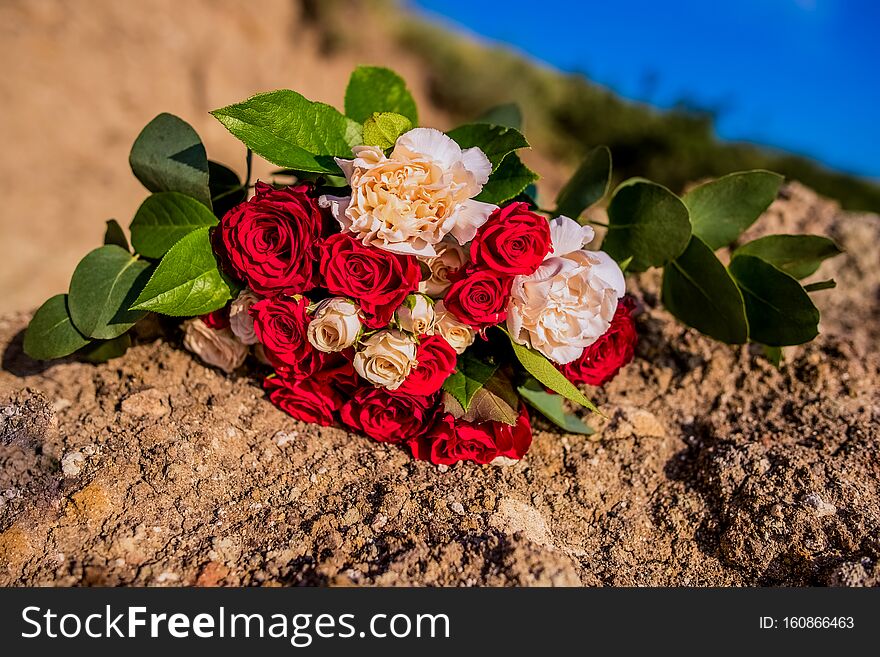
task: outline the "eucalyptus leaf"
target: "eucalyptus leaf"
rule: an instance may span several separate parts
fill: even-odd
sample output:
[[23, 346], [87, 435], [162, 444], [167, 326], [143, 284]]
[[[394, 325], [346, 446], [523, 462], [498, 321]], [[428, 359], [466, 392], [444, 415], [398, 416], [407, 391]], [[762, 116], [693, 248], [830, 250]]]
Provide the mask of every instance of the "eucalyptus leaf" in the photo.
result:
[[684, 323], [713, 338], [729, 344], [742, 344], [748, 341], [749, 333], [743, 296], [733, 278], [708, 245], [698, 237], [693, 236], [686, 250], [664, 268], [662, 287], [662, 300], [667, 310]]
[[729, 270], [743, 293], [750, 330], [750, 338], [754, 341], [773, 347], [800, 344], [808, 342], [818, 335], [819, 312], [802, 286], [793, 277], [761, 259], [751, 255], [737, 255], [730, 261]]
[[216, 225], [219, 221], [214, 214], [202, 204], [187, 196], [174, 192], [152, 194], [141, 205], [137, 211], [130, 227], [133, 245], [137, 253], [149, 258], [161, 258], [172, 246], [189, 233], [203, 227]]
[[119, 223], [114, 219], [106, 221], [106, 227], [103, 242], [104, 245], [115, 245], [128, 251], [130, 251], [130, 246], [123, 230]]
[[151, 192], [175, 191], [191, 196], [211, 208], [208, 161], [204, 145], [196, 132], [187, 122], [171, 114], [162, 113], [149, 122], [134, 142], [129, 158], [131, 169], [140, 182]]
[[23, 346], [24, 352], [30, 357], [36, 360], [48, 360], [60, 358], [69, 355], [88, 344], [89, 340], [76, 329], [70, 318], [67, 307], [67, 294], [58, 294], [48, 299], [35, 313], [29, 324], [24, 337]]
[[492, 107], [479, 116], [476, 122], [489, 124], [513, 128], [522, 131], [523, 118], [521, 109], [517, 103], [506, 103]]
[[385, 112], [374, 114], [364, 122], [364, 144], [376, 146], [384, 150], [393, 146], [399, 136], [412, 128], [412, 123], [406, 116], [390, 112]]
[[663, 186], [640, 178], [633, 178], [622, 183], [616, 188], [608, 207], [609, 227], [602, 248], [618, 262], [632, 256], [629, 266], [630, 271], [640, 272], [655, 266], [661, 266], [682, 254], [689, 242], [691, 235], [691, 228], [687, 209], [679, 198]]
[[596, 406], [576, 387], [544, 356], [530, 347], [516, 343], [506, 330], [501, 329], [509, 338], [515, 355], [524, 369], [543, 385], [573, 402], [577, 403], [595, 412], [600, 413]]
[[751, 255], [756, 256], [798, 279], [802, 279], [811, 275], [817, 271], [823, 260], [841, 254], [842, 250], [830, 239], [813, 235], [790, 235], [781, 234], [762, 237], [736, 248], [735, 255]]
[[214, 212], [217, 217], [221, 217], [232, 208], [246, 200], [248, 192], [246, 186], [241, 182], [237, 173], [221, 163], [209, 160], [210, 188]]
[[144, 316], [144, 312], [129, 310], [132, 302], [140, 292], [147, 280], [149, 263], [115, 245], [105, 245], [88, 253], [76, 267], [71, 279], [67, 304], [73, 324], [82, 334], [95, 339], [112, 339], [122, 334]]
[[571, 178], [557, 195], [555, 215], [563, 215], [577, 220], [585, 209], [598, 202], [607, 194], [611, 181], [612, 163], [610, 150], [605, 146], [599, 146], [589, 152]]
[[503, 126], [483, 124], [466, 124], [452, 130], [447, 134], [463, 149], [475, 147], [480, 148], [490, 161], [494, 170], [496, 170], [508, 154], [518, 149], [529, 147], [529, 144], [523, 135], [516, 129]]
[[538, 179], [538, 175], [523, 164], [517, 153], [509, 153], [498, 167], [490, 176], [476, 200], [499, 205], [519, 195], [532, 183]]
[[126, 332], [116, 338], [109, 340], [94, 341], [82, 349], [79, 354], [84, 360], [94, 363], [102, 363], [124, 355], [132, 343], [130, 332]]
[[683, 196], [683, 200], [689, 211], [694, 233], [702, 239], [714, 250], [729, 244], [738, 238], [741, 233], [754, 223], [776, 197], [784, 177], [769, 171], [755, 170], [730, 174], [696, 187]]
[[418, 125], [418, 116], [416, 104], [403, 79], [395, 72], [387, 68], [371, 66], [358, 66], [351, 75], [345, 94], [345, 114], [355, 121], [362, 123], [375, 113], [392, 112], [409, 118], [411, 125]]
[[171, 316], [192, 316], [201, 315], [222, 308], [232, 296], [231, 285], [219, 270], [209, 236], [209, 227], [204, 227], [189, 233], [174, 245], [165, 255], [132, 307], [136, 309], [153, 311]]
[[579, 418], [565, 410], [562, 396], [546, 392], [542, 388], [536, 389], [532, 387], [521, 386], [517, 389], [521, 397], [533, 408], [554, 424], [567, 432], [585, 435], [591, 435], [595, 433], [594, 429], [586, 424]]
[[333, 157], [352, 157], [352, 147], [362, 142], [362, 126], [324, 103], [314, 102], [291, 90], [280, 90], [256, 95], [242, 102], [215, 110], [211, 112], [227, 129], [254, 152], [277, 166], [302, 171], [322, 173], [338, 173], [339, 169]]

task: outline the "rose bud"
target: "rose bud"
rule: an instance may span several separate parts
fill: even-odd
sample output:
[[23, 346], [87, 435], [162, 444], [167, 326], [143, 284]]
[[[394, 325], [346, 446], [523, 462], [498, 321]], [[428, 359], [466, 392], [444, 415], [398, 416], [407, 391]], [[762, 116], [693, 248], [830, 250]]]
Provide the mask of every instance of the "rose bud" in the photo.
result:
[[460, 321], [451, 313], [446, 310], [445, 305], [443, 301], [438, 301], [435, 305], [435, 331], [443, 337], [458, 354], [462, 354], [475, 341], [475, 331], [468, 325]]
[[460, 273], [457, 280], [452, 285], [444, 298], [444, 307], [459, 320], [478, 330], [500, 323], [505, 319], [510, 295], [511, 279], [489, 270], [468, 268], [465, 272]]
[[372, 335], [362, 343], [361, 349], [354, 356], [353, 365], [358, 374], [372, 384], [392, 390], [397, 389], [411, 372], [415, 362], [417, 347], [413, 338], [399, 331], [383, 330]]
[[477, 234], [470, 246], [470, 254], [472, 262], [477, 265], [508, 276], [533, 274], [551, 250], [551, 238], [549, 222], [546, 218], [529, 210], [526, 202], [515, 202], [493, 212], [488, 221], [478, 229]]
[[397, 311], [397, 319], [401, 328], [417, 336], [433, 333], [435, 314], [433, 302], [427, 297], [421, 294], [412, 294], [405, 298], [403, 305]]
[[362, 327], [358, 306], [350, 300], [342, 297], [335, 297], [321, 301], [314, 310], [312, 319], [308, 327], [308, 339], [315, 348], [323, 352], [336, 352], [341, 351], [353, 345], [357, 340]]
[[314, 249], [322, 229], [322, 216], [315, 199], [309, 196], [312, 187], [304, 184], [277, 190], [263, 182], [257, 182], [253, 198], [233, 208], [223, 216], [219, 226], [219, 241], [223, 246], [223, 258], [238, 277], [245, 281], [251, 289], [263, 296], [293, 295], [313, 288], [315, 254]]
[[457, 353], [441, 335], [430, 335], [422, 338], [419, 344], [416, 358], [417, 364], [403, 383], [399, 386], [398, 391], [415, 395], [431, 395], [439, 391], [445, 381], [455, 370], [457, 359]]
[[211, 329], [202, 319], [197, 318], [186, 321], [183, 326], [184, 334], [183, 344], [185, 348], [197, 356], [205, 363], [230, 373], [243, 364], [248, 352], [248, 346], [239, 341], [229, 328], [217, 329]]
[[309, 303], [305, 296], [294, 299], [272, 298], [260, 300], [251, 307], [251, 313], [254, 318], [254, 329], [268, 359], [279, 373], [292, 375], [299, 378], [313, 374], [325, 364], [324, 354], [313, 347], [307, 336], [309, 320], [307, 310]]
[[421, 271], [415, 258], [364, 246], [361, 242], [347, 234], [339, 233], [326, 238], [321, 245], [321, 274], [330, 293], [351, 298], [358, 302], [364, 317], [363, 324], [369, 328], [381, 328], [387, 325], [395, 310], [409, 293], [415, 290], [421, 277]]
[[430, 272], [429, 278], [419, 283], [418, 291], [435, 298], [442, 296], [448, 289], [452, 283], [450, 278], [452, 274], [468, 264], [468, 258], [466, 249], [454, 242], [444, 241], [434, 247], [438, 255], [434, 257], [419, 257], [418, 260], [426, 264]]
[[240, 292], [237, 298], [231, 303], [229, 313], [229, 323], [232, 331], [244, 344], [249, 345], [257, 344], [258, 340], [254, 328], [254, 320], [250, 313], [250, 309], [260, 298], [251, 290], [246, 288]]
[[638, 339], [632, 314], [635, 305], [631, 296], [625, 296], [619, 302], [609, 328], [596, 342], [586, 348], [580, 358], [559, 368], [568, 379], [575, 383], [600, 386], [612, 380], [623, 367], [633, 360], [636, 343]]
[[416, 396], [398, 392], [390, 393], [383, 388], [363, 387], [354, 394], [353, 398], [344, 404], [340, 410], [340, 418], [346, 426], [381, 442], [397, 443], [418, 438], [433, 426], [439, 411], [436, 397]]

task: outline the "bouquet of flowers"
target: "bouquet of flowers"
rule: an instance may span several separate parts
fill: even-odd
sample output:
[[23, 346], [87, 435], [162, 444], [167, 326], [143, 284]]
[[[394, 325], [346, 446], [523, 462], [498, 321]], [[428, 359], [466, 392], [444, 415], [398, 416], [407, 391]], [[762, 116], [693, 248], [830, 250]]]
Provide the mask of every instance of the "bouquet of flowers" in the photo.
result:
[[[108, 221], [105, 244], [86, 255], [74, 271], [68, 293], [51, 297], [33, 316], [23, 346], [34, 359], [53, 359], [75, 353], [95, 361], [119, 356], [132, 342], [132, 328], [150, 313], [182, 319], [183, 345], [206, 363], [229, 373], [243, 369], [250, 354], [270, 400], [298, 420], [326, 425], [339, 423], [379, 441], [406, 445], [415, 457], [443, 465], [466, 459], [483, 464], [521, 459], [532, 441], [528, 406], [568, 432], [591, 433], [590, 427], [567, 409], [568, 402], [597, 411], [578, 386], [604, 384], [632, 359], [637, 337], [633, 316], [637, 303], [626, 294], [624, 272], [663, 267], [662, 301], [672, 315], [707, 335], [731, 344], [758, 343], [776, 360], [782, 347], [815, 338], [819, 316], [807, 293], [833, 286], [833, 280], [803, 286], [799, 280], [814, 273], [823, 259], [840, 252], [830, 239], [813, 236], [774, 235], [736, 246], [725, 266], [714, 252], [730, 247], [774, 200], [782, 178], [767, 171], [740, 172], [700, 185], [681, 197], [643, 178], [621, 182], [608, 200], [604, 250], [595, 249], [593, 223], [583, 213], [609, 195], [612, 162], [607, 147], [593, 149], [547, 211], [536, 203], [535, 175], [516, 154], [527, 146], [516, 107], [502, 106], [448, 133], [418, 125], [417, 107], [403, 80], [389, 69], [362, 66], [353, 73], [346, 92], [344, 113], [288, 90], [265, 93], [211, 113], [247, 146], [245, 181], [227, 167], [209, 160], [198, 134], [180, 118], [163, 113], [146, 126], [133, 145], [129, 165], [150, 193], [130, 224], [131, 245], [118, 223]], [[272, 183], [250, 183], [252, 153], [280, 167]]]

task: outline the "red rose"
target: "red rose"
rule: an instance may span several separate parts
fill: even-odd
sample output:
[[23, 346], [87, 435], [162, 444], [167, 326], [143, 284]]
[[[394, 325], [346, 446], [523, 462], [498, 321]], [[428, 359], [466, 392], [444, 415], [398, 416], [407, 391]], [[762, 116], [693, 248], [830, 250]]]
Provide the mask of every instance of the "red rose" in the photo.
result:
[[439, 391], [445, 380], [455, 369], [457, 358], [457, 353], [441, 335], [431, 335], [423, 337], [420, 341], [416, 357], [417, 365], [396, 392], [424, 396], [432, 395]]
[[334, 423], [334, 413], [342, 404], [343, 398], [335, 389], [323, 386], [310, 378], [291, 380], [278, 376], [270, 376], [265, 379], [263, 384], [271, 402], [283, 411], [297, 419], [305, 422], [328, 426]]
[[252, 306], [250, 312], [254, 319], [254, 329], [259, 342], [263, 345], [266, 356], [271, 363], [280, 373], [292, 375], [299, 378], [312, 374], [322, 367], [326, 360], [324, 354], [313, 347], [306, 336], [309, 319], [307, 312], [309, 300], [302, 296], [298, 300], [279, 298], [261, 299]]
[[340, 416], [343, 424], [381, 442], [397, 443], [416, 438], [421, 435], [433, 425], [438, 411], [436, 398], [412, 395], [388, 391], [383, 388], [363, 387], [340, 409]]
[[458, 461], [469, 460], [481, 464], [489, 463], [499, 456], [518, 460], [529, 450], [532, 438], [529, 416], [523, 404], [515, 426], [493, 421], [474, 423], [454, 419], [452, 415], [445, 414], [424, 437], [409, 440], [409, 445], [415, 458], [431, 461], [436, 464], [450, 465]]
[[551, 250], [551, 238], [548, 219], [530, 211], [526, 202], [515, 202], [493, 212], [486, 223], [479, 228], [470, 248], [471, 260], [476, 264], [508, 276], [533, 274]]
[[338, 410], [358, 385], [358, 378], [350, 361], [337, 355], [338, 360], [331, 365], [326, 366], [309, 377], [301, 379], [289, 379], [282, 376], [271, 376], [264, 379], [264, 388], [267, 392], [272, 403], [295, 418], [307, 422], [328, 426], [334, 423], [334, 412]]
[[214, 330], [219, 330], [230, 327], [230, 308], [228, 304], [222, 308], [200, 316], [205, 325]]
[[251, 289], [263, 296], [292, 295], [306, 291], [314, 287], [315, 246], [322, 228], [322, 216], [316, 201], [309, 196], [310, 187], [304, 184], [277, 190], [266, 183], [257, 182], [255, 197], [236, 206], [224, 215], [219, 227], [220, 239], [225, 251], [222, 255], [238, 277], [247, 282]]
[[339, 233], [325, 239], [321, 245], [320, 269], [326, 286], [332, 294], [349, 297], [357, 300], [365, 317], [364, 324], [369, 328], [380, 328], [386, 326], [397, 308], [408, 294], [417, 288], [421, 277], [421, 270], [415, 258], [365, 246], [358, 240], [347, 234]]
[[463, 322], [478, 330], [501, 323], [506, 317], [512, 279], [489, 270], [469, 267], [458, 275], [443, 300], [445, 308]]
[[633, 360], [635, 346], [638, 339], [632, 314], [635, 306], [634, 300], [628, 295], [619, 300], [615, 314], [607, 331], [595, 342], [584, 350], [579, 359], [558, 368], [573, 383], [600, 386], [614, 378], [621, 368]]

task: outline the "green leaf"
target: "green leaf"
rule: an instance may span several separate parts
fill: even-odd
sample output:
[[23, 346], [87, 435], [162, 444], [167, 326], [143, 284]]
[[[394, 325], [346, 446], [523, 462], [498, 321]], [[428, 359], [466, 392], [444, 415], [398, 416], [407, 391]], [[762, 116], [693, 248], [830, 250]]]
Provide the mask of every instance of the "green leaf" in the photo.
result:
[[754, 170], [730, 174], [696, 187], [683, 196], [683, 200], [689, 211], [694, 233], [700, 237], [714, 250], [731, 243], [759, 217], [775, 199], [783, 179], [779, 174], [761, 170]]
[[96, 363], [102, 363], [124, 355], [132, 343], [131, 334], [126, 332], [114, 339], [97, 341], [93, 342], [81, 350], [80, 354], [83, 359], [89, 362]]
[[447, 133], [463, 149], [478, 147], [483, 151], [490, 161], [494, 170], [498, 168], [505, 156], [518, 149], [530, 146], [524, 136], [516, 129], [497, 125], [479, 124], [465, 124]]
[[149, 258], [161, 258], [177, 242], [192, 231], [208, 226], [216, 225], [218, 221], [214, 214], [202, 204], [187, 196], [175, 192], [156, 193], [147, 198], [138, 209], [130, 227], [132, 242], [137, 253]]
[[571, 178], [559, 193], [556, 199], [555, 215], [563, 215], [577, 220], [585, 209], [599, 201], [607, 194], [611, 181], [612, 163], [610, 150], [605, 146], [599, 146], [589, 152]]
[[215, 215], [221, 217], [234, 207], [247, 199], [247, 189], [241, 182], [237, 173], [223, 164], [209, 160], [210, 188]]
[[123, 230], [119, 223], [115, 219], [107, 220], [103, 244], [106, 245], [116, 245], [130, 252], [130, 246]]
[[132, 307], [136, 309], [153, 311], [171, 316], [197, 316], [216, 310], [224, 306], [232, 295], [230, 284], [220, 271], [210, 243], [209, 228], [205, 227], [191, 232], [174, 245], [165, 255]]
[[292, 90], [280, 90], [256, 95], [242, 102], [215, 110], [211, 112], [227, 129], [253, 151], [275, 165], [300, 171], [323, 173], [338, 173], [338, 169], [333, 156], [351, 158], [352, 147], [362, 142], [362, 127], [329, 105], [310, 101]]
[[548, 393], [540, 385], [533, 381], [535, 385], [518, 387], [518, 391], [520, 395], [527, 403], [555, 425], [568, 432], [584, 435], [591, 435], [595, 433], [594, 429], [586, 424], [578, 417], [566, 411], [563, 404], [563, 397], [559, 395]]
[[767, 235], [736, 248], [735, 254], [750, 255], [756, 256], [798, 279], [802, 279], [815, 273], [823, 260], [841, 254], [842, 250], [830, 239], [813, 235], [780, 235]]
[[489, 364], [463, 354], [458, 360], [456, 370], [445, 381], [442, 388], [456, 399], [464, 411], [468, 410], [475, 395], [481, 389], [497, 370], [497, 366]]
[[116, 245], [105, 245], [88, 253], [76, 267], [71, 279], [67, 304], [73, 324], [83, 335], [98, 339], [112, 339], [122, 334], [143, 317], [145, 313], [129, 310], [131, 304], [143, 287], [146, 281], [149, 264]]
[[539, 177], [536, 173], [524, 165], [516, 153], [510, 153], [490, 176], [476, 200], [499, 205], [517, 196]]
[[781, 347], [775, 346], [762, 345], [763, 352], [765, 356], [777, 369], [780, 368], [783, 356], [783, 351]]
[[813, 292], [836, 288], [836, 281], [833, 279], [827, 279], [829, 280], [820, 281], [804, 285], [804, 290], [808, 292]]
[[507, 103], [490, 108], [479, 117], [475, 122], [507, 127], [522, 131], [523, 118], [521, 109], [517, 103]]
[[622, 183], [617, 187], [608, 206], [609, 228], [602, 248], [618, 262], [632, 256], [629, 270], [639, 272], [655, 266], [661, 266], [681, 255], [689, 243], [691, 232], [688, 210], [679, 198], [663, 186], [640, 178], [633, 178]]
[[186, 122], [172, 114], [162, 113], [153, 119], [141, 132], [133, 144], [129, 158], [131, 169], [141, 183], [152, 192], [176, 191], [191, 196], [211, 208], [211, 198], [209, 188], [209, 170], [205, 148], [195, 130]]
[[384, 150], [394, 145], [398, 137], [412, 128], [412, 122], [405, 116], [391, 112], [375, 113], [365, 121], [363, 130], [364, 144], [376, 146]]
[[477, 423], [491, 421], [504, 423], [512, 426], [516, 424], [518, 417], [517, 408], [500, 396], [487, 388], [483, 387], [476, 391], [468, 409], [460, 419]]
[[345, 94], [345, 114], [355, 121], [362, 123], [375, 113], [392, 112], [407, 117], [413, 126], [418, 124], [418, 116], [416, 104], [403, 79], [397, 74], [388, 68], [369, 66], [360, 66], [352, 72]]
[[693, 236], [686, 250], [664, 268], [662, 287], [662, 299], [667, 310], [684, 323], [713, 338], [729, 344], [742, 344], [748, 341], [748, 325], [743, 297], [734, 279], [708, 246], [700, 238]]
[[48, 360], [60, 358], [68, 355], [88, 344], [89, 340], [76, 329], [70, 318], [67, 307], [67, 294], [58, 294], [48, 299], [35, 313], [29, 324], [24, 337], [23, 347], [26, 354], [36, 360]]
[[577, 403], [599, 414], [597, 407], [576, 387], [544, 356], [532, 348], [516, 343], [505, 329], [501, 329], [509, 338], [515, 355], [526, 371], [542, 384], [573, 402]]
[[743, 293], [750, 330], [750, 339], [769, 346], [781, 346], [801, 344], [812, 340], [818, 333], [819, 312], [813, 304], [805, 290], [794, 278], [758, 257], [750, 255], [736, 255], [731, 261], [729, 269]]

